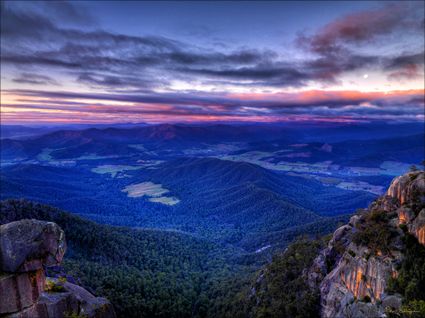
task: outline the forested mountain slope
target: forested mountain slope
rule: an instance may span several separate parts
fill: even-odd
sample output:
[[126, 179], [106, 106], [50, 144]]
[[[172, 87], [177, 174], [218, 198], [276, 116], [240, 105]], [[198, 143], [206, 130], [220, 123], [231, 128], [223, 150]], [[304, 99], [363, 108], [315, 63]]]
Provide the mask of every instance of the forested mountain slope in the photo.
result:
[[[65, 271], [88, 288], [111, 299], [118, 314], [123, 317], [137, 317], [141, 314], [152, 317], [315, 317], [320, 313], [324, 317], [344, 316], [367, 317], [384, 313], [398, 317], [410, 312], [420, 314], [406, 317], [420, 317], [425, 299], [423, 292], [424, 287], [425, 233], [424, 197], [425, 181], [423, 172], [412, 172], [395, 180], [385, 195], [377, 200], [366, 210], [360, 211], [352, 217], [349, 223], [339, 228], [329, 242], [329, 236], [312, 242], [311, 237], [302, 239], [289, 246], [282, 254], [276, 254], [270, 262], [256, 274], [254, 272], [258, 265], [246, 260], [248, 256], [208, 241], [182, 233], [169, 231], [137, 229], [100, 225], [54, 208], [21, 200], [1, 201], [0, 224], [28, 217], [53, 221], [63, 228], [68, 238], [69, 253], [64, 265]], [[319, 226], [325, 234], [329, 224], [319, 222], [304, 225], [297, 230], [289, 227], [294, 237], [303, 233], [313, 234]], [[250, 180], [250, 176], [239, 176], [244, 181]], [[288, 237], [281, 246], [290, 243]], [[274, 239], [283, 238], [280, 233]], [[196, 175], [196, 169], [189, 169]]]
[[85, 286], [111, 300], [120, 317], [178, 317], [191, 316], [193, 312], [200, 316], [207, 310], [209, 301], [205, 293], [209, 281], [228, 275], [231, 271], [214, 245], [205, 241], [180, 233], [155, 230], [140, 230], [100, 225], [54, 208], [22, 200], [1, 201], [0, 225], [16, 220], [32, 218], [56, 222], [67, 235], [68, 252], [64, 262], [64, 269]]
[[[339, 317], [411, 317], [425, 317], [425, 173], [420, 171], [414, 171], [395, 179], [385, 194], [370, 205], [368, 209], [360, 211], [350, 219], [349, 223], [337, 229], [331, 239], [327, 238], [315, 241], [301, 240], [289, 246], [283, 254], [277, 255], [253, 280], [252, 289], [245, 289], [246, 301], [238, 315], [253, 317], [315, 317], [320, 316], [328, 318]], [[285, 288], [285, 294], [280, 293]]]
[[[218, 242], [231, 244], [252, 252], [266, 245], [284, 246], [308, 227], [310, 233], [320, 235], [331, 231], [342, 218], [334, 214], [343, 215], [355, 208], [366, 204], [374, 198], [371, 193], [346, 191], [332, 186], [325, 187], [316, 181], [280, 174], [252, 164], [224, 160], [213, 158], [184, 158], [165, 162], [152, 169], [143, 169], [126, 172], [130, 177], [124, 178], [112, 178], [94, 173], [83, 165], [76, 167], [58, 167], [36, 164], [22, 164], [3, 167], [0, 176], [3, 185], [1, 195], [3, 199], [27, 197], [27, 199], [54, 205], [99, 222], [115, 225], [170, 229], [192, 233]], [[157, 184], [170, 191], [169, 196], [178, 198], [179, 204], [169, 206], [151, 202], [145, 197], [130, 198], [123, 190], [126, 186], [143, 183], [148, 181]]]

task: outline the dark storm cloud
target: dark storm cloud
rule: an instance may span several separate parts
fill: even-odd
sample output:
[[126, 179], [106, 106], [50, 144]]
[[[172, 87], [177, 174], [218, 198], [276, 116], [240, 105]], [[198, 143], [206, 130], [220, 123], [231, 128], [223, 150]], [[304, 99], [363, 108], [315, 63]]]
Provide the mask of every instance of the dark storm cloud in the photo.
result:
[[316, 78], [315, 74], [301, 71], [302, 68], [292, 67], [286, 63], [277, 62], [237, 68], [235, 67], [224, 67], [216, 69], [210, 68], [182, 68], [178, 69], [180, 72], [185, 73], [206, 76], [229, 80], [251, 81], [251, 85], [283, 86], [291, 86], [296, 87], [301, 86], [311, 79]]
[[178, 64], [185, 64], [189, 65], [202, 64], [249, 64], [257, 63], [266, 61], [276, 57], [276, 53], [269, 51], [265, 52], [261, 52], [253, 50], [244, 50], [228, 54], [218, 53], [209, 54], [207, 53], [202, 54], [198, 54], [191, 52], [178, 51], [163, 55], [163, 57], [169, 60]]
[[[399, 72], [400, 76], [412, 73], [412, 67], [406, 69], [407, 60], [414, 60], [415, 65], [422, 63], [417, 53], [406, 56], [397, 56], [392, 60], [377, 56], [355, 54], [347, 45], [352, 44], [360, 44], [398, 30], [417, 27], [407, 7], [390, 5], [379, 9], [352, 14], [332, 22], [310, 36], [300, 36], [298, 42], [318, 56], [295, 63], [281, 59], [277, 53], [269, 50], [242, 49], [231, 52], [220, 52], [204, 49], [178, 41], [158, 36], [133, 36], [109, 32], [88, 27], [94, 21], [68, 2], [59, 2], [52, 6], [42, 3], [41, 8], [25, 7], [2, 3], [2, 63], [25, 66], [52, 67], [72, 71], [76, 81], [109, 89], [122, 88], [142, 88], [168, 85], [171, 79], [176, 78], [186, 81], [197, 79], [225, 84], [234, 81], [242, 85], [286, 87], [299, 87], [315, 81], [336, 83], [341, 73], [372, 66]], [[85, 26], [85, 29], [60, 25], [58, 21], [65, 15], [71, 20]]]
[[266, 111], [272, 114], [278, 114], [295, 110], [305, 112], [313, 110], [320, 110], [324, 108], [328, 111], [334, 110], [336, 112], [347, 109], [347, 107], [359, 107], [365, 112], [369, 111], [373, 112], [380, 108], [385, 110], [389, 107], [395, 107], [404, 112], [406, 108], [413, 109], [415, 113], [420, 113], [424, 105], [423, 96], [423, 91], [412, 91], [407, 93], [395, 92], [391, 94], [377, 93], [363, 93], [347, 91], [324, 92], [320, 91], [309, 91], [306, 96], [305, 93], [277, 95], [273, 98], [266, 96], [252, 100], [233, 96], [223, 97], [223, 94], [204, 94], [204, 96], [195, 96], [189, 93], [157, 93], [153, 92], [142, 94], [110, 94], [78, 93], [54, 91], [20, 90], [6, 90], [5, 93], [27, 97], [20, 100], [22, 106], [39, 101], [31, 97], [44, 98], [43, 104], [60, 104], [64, 100], [64, 107], [76, 105], [72, 101], [84, 99], [97, 103], [112, 101], [124, 102], [136, 104], [148, 104], [152, 105], [159, 104], [190, 111], [197, 109], [203, 111], [219, 108], [220, 112], [225, 111], [240, 111], [247, 107], [257, 111]]
[[66, 99], [87, 99], [97, 101], [113, 101], [137, 103], [160, 104], [168, 104], [172, 105], [177, 104], [183, 105], [198, 106], [220, 105], [227, 107], [236, 107], [241, 104], [231, 99], [211, 95], [207, 96], [195, 96], [191, 94], [163, 93], [162, 94], [151, 92], [147, 94], [129, 95], [131, 94], [106, 94], [84, 93], [59, 92], [55, 91], [20, 90], [4, 90], [4, 92], [18, 94], [21, 96], [25, 96], [47, 98], [59, 100]]
[[406, 80], [413, 79], [423, 77], [423, 73], [422, 75], [424, 64], [425, 52], [423, 51], [419, 53], [407, 54], [395, 57], [391, 59], [387, 59], [384, 64], [383, 68], [386, 70], [392, 72], [387, 76], [391, 80], [396, 80], [398, 81], [408, 79]]
[[34, 3], [41, 12], [46, 13], [57, 21], [68, 22], [75, 24], [95, 25], [96, 23], [95, 17], [91, 15], [85, 10], [78, 10], [71, 2], [67, 1], [49, 1], [34, 1]]
[[[214, 52], [209, 52], [167, 38], [150, 36], [140, 37], [117, 34], [99, 30], [88, 31], [60, 28], [46, 17], [36, 14], [31, 16], [26, 12], [22, 12], [13, 7], [6, 7], [2, 15], [2, 29], [3, 43], [5, 48], [2, 54], [2, 62], [17, 65], [49, 66], [70, 69], [81, 69], [83, 74], [77, 75], [77, 80], [108, 87], [118, 84], [123, 87], [126, 82], [132, 87], [137, 82], [131, 79], [146, 71], [151, 72], [149, 82], [153, 83], [157, 81], [163, 84], [165, 79], [159, 81], [157, 73], [160, 71], [154, 68], [166, 69], [170, 72], [181, 70], [182, 75], [186, 74], [183, 67], [204, 65], [215, 67], [227, 65], [251, 65], [273, 59], [277, 55], [272, 51], [242, 50], [228, 53]], [[108, 71], [116, 74], [105, 76], [103, 80], [99, 79], [102, 75], [92, 76], [88, 77], [84, 72], [88, 70], [95, 71]], [[117, 74], [131, 73], [133, 76], [120, 80], [116, 79]], [[50, 44], [46, 46], [40, 45], [40, 39], [49, 40]]]
[[393, 70], [402, 67], [414, 64], [417, 65], [424, 64], [425, 55], [425, 51], [422, 51], [422, 52], [410, 54], [401, 55], [389, 60], [386, 64], [385, 67], [388, 69]]
[[[94, 87], [113, 87], [117, 89], [121, 87], [133, 87], [137, 88], [142, 87], [148, 88], [152, 86], [152, 82], [148, 78], [134, 77], [116, 75], [104, 74], [89, 73], [85, 72], [78, 75], [77, 80], [79, 82]], [[163, 85], [167, 84], [166, 82], [162, 82]]]
[[207, 68], [190, 68], [180, 69], [182, 72], [227, 79], [252, 81], [252, 85], [279, 86], [299, 87], [305, 85], [310, 81], [314, 81], [319, 80], [333, 82], [335, 81], [335, 76], [347, 71], [352, 71], [366, 66], [375, 65], [380, 59], [374, 56], [354, 56], [349, 58], [341, 58], [337, 60], [325, 58], [319, 58], [299, 63], [290, 63], [277, 61], [268, 63], [264, 63], [253, 66], [234, 68], [221, 68], [217, 69]]
[[326, 55], [338, 53], [342, 51], [346, 51], [346, 46], [351, 44], [358, 45], [367, 42], [371, 42], [382, 36], [387, 36], [392, 33], [397, 31], [409, 29], [419, 29], [421, 22], [412, 18], [411, 6], [407, 3], [392, 4], [372, 10], [354, 13], [338, 19], [326, 25], [311, 36], [300, 35], [298, 40], [300, 44], [321, 55]]
[[87, 11], [79, 10], [72, 4], [67, 1], [32, 1], [16, 3], [12, 2], [0, 1], [1, 11], [1, 32], [3, 37], [8, 37], [12, 36], [17, 38], [28, 37], [33, 37], [42, 38], [48, 35], [60, 31], [55, 23], [67, 23], [71, 25], [95, 25], [95, 21], [93, 17], [88, 14]]
[[42, 54], [26, 55], [21, 55], [5, 54], [1, 56], [1, 63], [8, 63], [16, 65], [25, 65], [48, 66], [60, 67], [71, 68], [82, 68], [83, 64], [75, 62], [68, 61], [53, 57], [53, 58], [46, 57]]
[[12, 10], [4, 1], [0, 1], [1, 17], [1, 35], [3, 39], [7, 37], [19, 39], [20, 38], [30, 37], [37, 38], [41, 37], [44, 33], [49, 31], [55, 28], [54, 24], [50, 20], [49, 18], [42, 16], [31, 11], [16, 10]]
[[318, 55], [319, 58], [307, 64], [324, 78], [334, 82], [341, 73], [372, 66], [381, 68], [383, 70], [402, 70], [408, 65], [415, 65], [419, 68], [424, 65], [423, 52], [410, 54], [406, 53], [394, 57], [366, 55], [359, 55], [355, 53], [355, 48], [363, 44], [382, 41], [390, 36], [397, 35], [401, 37], [407, 32], [415, 32], [423, 35], [423, 29], [419, 26], [423, 23], [415, 14], [416, 4], [405, 3], [387, 5], [377, 9], [351, 14], [336, 20], [324, 26], [312, 35], [300, 34], [297, 41], [300, 46]]
[[3, 90], [2, 94], [18, 96], [15, 103], [1, 105], [22, 112], [45, 112], [46, 116], [69, 116], [74, 118], [94, 115], [107, 118], [110, 114], [121, 115], [139, 115], [181, 117], [187, 116], [225, 118], [235, 116], [246, 119], [252, 116], [280, 118], [303, 115], [321, 117], [386, 118], [397, 117], [422, 118], [424, 105], [423, 91], [397, 92], [388, 94], [345, 91], [309, 91], [290, 94], [239, 95], [221, 91], [210, 93], [193, 90], [182, 90], [172, 81], [182, 81], [188, 88], [193, 82], [216, 86], [237, 85], [257, 87], [303, 87], [312, 84], [338, 83], [341, 74], [367, 68], [384, 72], [393, 80], [403, 80], [416, 77], [421, 74], [424, 63], [423, 48], [407, 48], [404, 53], [385, 52], [385, 56], [378, 50], [360, 50], [362, 45], [404, 32], [419, 32], [417, 20], [410, 9], [396, 10], [394, 6], [387, 6], [346, 16], [328, 24], [309, 35], [304, 34], [297, 39], [306, 54], [302, 59], [292, 60], [290, 56], [286, 58], [271, 50], [253, 49], [247, 47], [231, 50], [227, 48], [209, 49], [159, 36], [135, 36], [110, 32], [98, 29], [95, 22], [67, 2], [64, 7], [53, 7], [42, 4], [39, 8], [7, 5], [2, 2], [1, 29], [1, 62], [19, 73], [10, 77], [14, 83], [44, 85], [56, 85], [56, 80], [43, 74], [58, 74], [71, 79], [76, 83], [105, 93], [87, 93], [63, 91]]
[[316, 78], [330, 82], [337, 82], [337, 76], [345, 72], [353, 71], [367, 67], [379, 65], [381, 62], [381, 58], [376, 56], [348, 55], [342, 55], [337, 58], [334, 57], [324, 56], [308, 62], [306, 63], [306, 67], [312, 71]]
[[18, 83], [24, 84], [47, 85], [60, 85], [57, 81], [50, 77], [49, 76], [31, 73], [22, 73], [17, 77], [13, 79], [13, 82]]

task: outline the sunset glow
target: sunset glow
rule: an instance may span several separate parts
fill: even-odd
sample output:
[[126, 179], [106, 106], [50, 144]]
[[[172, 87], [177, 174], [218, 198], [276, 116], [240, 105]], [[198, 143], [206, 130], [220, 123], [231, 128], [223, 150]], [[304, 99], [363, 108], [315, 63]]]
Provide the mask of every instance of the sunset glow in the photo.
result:
[[[369, 121], [376, 120], [419, 121], [424, 119], [424, 59], [423, 2], [384, 3], [378, 2], [346, 2], [344, 6], [331, 2], [310, 5], [308, 9], [301, 3], [268, 3], [252, 2], [248, 4], [226, 3], [216, 7], [209, 3], [170, 3], [158, 5], [148, 2], [57, 2], [54, 8], [46, 3], [12, 2], [2, 2], [1, 43], [1, 104], [2, 123], [130, 122], [257, 121]], [[314, 9], [318, 5], [330, 7], [318, 13]], [[150, 16], [157, 17], [154, 24]], [[244, 14], [234, 15], [235, 10]]]

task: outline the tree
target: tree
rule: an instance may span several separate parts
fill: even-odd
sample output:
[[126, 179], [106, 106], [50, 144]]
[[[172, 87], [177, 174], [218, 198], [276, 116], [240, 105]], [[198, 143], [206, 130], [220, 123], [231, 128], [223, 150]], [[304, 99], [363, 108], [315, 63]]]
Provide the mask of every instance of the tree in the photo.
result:
[[417, 169], [416, 165], [411, 165], [410, 167], [410, 171], [413, 172], [418, 171], [418, 167]]

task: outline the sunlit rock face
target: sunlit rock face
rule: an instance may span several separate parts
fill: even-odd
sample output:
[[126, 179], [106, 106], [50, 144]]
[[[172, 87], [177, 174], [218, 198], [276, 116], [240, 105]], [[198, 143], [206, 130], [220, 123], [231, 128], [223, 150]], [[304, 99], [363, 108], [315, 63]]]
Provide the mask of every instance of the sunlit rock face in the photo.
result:
[[89, 318], [115, 318], [115, 313], [112, 306], [107, 299], [94, 296], [83, 288], [73, 284], [45, 277], [44, 266], [60, 265], [66, 249], [65, 235], [61, 228], [55, 223], [35, 220], [21, 220], [0, 226], [0, 317], [17, 318], [63, 318], [73, 314]]
[[402, 207], [397, 210], [398, 217], [398, 221], [399, 225], [404, 224], [410, 223], [415, 217], [413, 212], [411, 209], [404, 207]]
[[395, 178], [386, 192], [387, 196], [393, 197], [399, 201], [401, 205], [407, 202], [411, 202], [417, 200], [424, 201], [425, 191], [425, 177], [424, 173], [420, 171], [411, 172], [399, 177]]
[[[349, 223], [336, 230], [326, 249], [320, 252], [308, 274], [310, 286], [318, 286], [321, 294], [321, 317], [385, 317], [384, 308], [388, 306], [396, 308], [401, 306], [401, 295], [387, 295], [385, 291], [389, 277], [397, 277], [397, 265], [403, 260], [403, 244], [401, 238], [405, 235], [400, 226], [404, 226], [406, 230], [417, 238], [420, 243], [425, 245], [425, 191], [424, 172], [415, 171], [394, 179], [385, 196], [378, 199], [365, 211], [360, 215], [355, 215], [351, 218]], [[378, 211], [388, 216], [385, 226], [395, 234], [391, 237], [391, 242], [387, 242], [390, 249], [384, 252], [378, 249], [371, 250], [370, 246], [354, 243], [353, 238], [359, 230], [358, 224], [365, 221], [365, 215]]]
[[420, 213], [418, 215], [408, 226], [409, 232], [415, 236], [422, 245], [425, 245], [425, 209], [422, 209]]
[[384, 260], [373, 257], [366, 261], [363, 257], [355, 257], [347, 261], [347, 266], [341, 266], [341, 279], [344, 284], [353, 294], [358, 299], [362, 299], [366, 296], [370, 297], [372, 301], [380, 299], [385, 289], [385, 283], [388, 278], [388, 274], [392, 272], [391, 260]]
[[[320, 284], [322, 317], [346, 317], [350, 308], [367, 299], [371, 304], [375, 304], [386, 297], [385, 292], [386, 285], [389, 277], [397, 275], [396, 266], [402, 256], [400, 252], [394, 251], [389, 255], [370, 255], [372, 254], [369, 248], [351, 243], [346, 246], [346, 250], [338, 260], [333, 268], [324, 278]], [[348, 237], [353, 233], [354, 227], [351, 230], [346, 232]], [[371, 311], [370, 305], [363, 308], [364, 310]], [[356, 307], [355, 311], [360, 310]]]
[[[398, 211], [398, 218], [399, 222], [407, 225], [409, 232], [416, 237], [421, 244], [425, 245], [425, 210], [423, 206], [425, 202], [425, 174], [422, 172], [411, 172], [407, 174], [396, 178], [393, 181], [387, 192], [387, 195], [398, 200], [401, 206], [401, 207]], [[420, 213], [414, 213], [418, 211], [420, 209]], [[416, 208], [416, 211], [411, 210]]]

